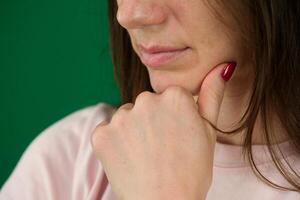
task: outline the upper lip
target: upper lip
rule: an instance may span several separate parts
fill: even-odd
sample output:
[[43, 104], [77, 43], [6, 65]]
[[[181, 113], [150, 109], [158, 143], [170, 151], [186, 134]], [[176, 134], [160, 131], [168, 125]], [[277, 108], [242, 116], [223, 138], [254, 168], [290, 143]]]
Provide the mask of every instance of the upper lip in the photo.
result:
[[144, 52], [142, 53], [152, 54], [166, 52], [178, 51], [186, 49], [188, 47], [174, 47], [168, 46], [154, 45], [146, 47], [143, 45], [138, 45], [139, 52], [140, 51]]

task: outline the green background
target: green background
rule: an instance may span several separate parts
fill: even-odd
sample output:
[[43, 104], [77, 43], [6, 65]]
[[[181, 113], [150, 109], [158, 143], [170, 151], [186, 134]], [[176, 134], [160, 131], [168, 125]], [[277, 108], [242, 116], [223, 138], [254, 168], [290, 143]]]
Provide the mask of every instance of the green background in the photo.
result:
[[33, 139], [42, 131], [50, 125], [68, 114], [82, 108], [102, 101], [116, 106], [120, 102], [119, 92], [114, 81], [108, 39], [107, 4], [105, 0], [1, 0], [0, 5], [0, 123], [1, 140], [0, 145], [0, 187], [12, 171], [23, 152]]

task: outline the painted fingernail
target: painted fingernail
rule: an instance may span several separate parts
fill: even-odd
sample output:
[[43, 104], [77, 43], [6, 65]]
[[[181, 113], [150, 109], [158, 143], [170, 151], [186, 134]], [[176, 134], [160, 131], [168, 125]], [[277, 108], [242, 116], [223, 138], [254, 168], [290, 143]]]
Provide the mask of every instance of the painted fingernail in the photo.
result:
[[235, 63], [237, 62], [230, 62], [223, 70], [221, 74], [222, 79], [227, 82], [228, 81], [230, 80], [235, 70], [237, 64]]

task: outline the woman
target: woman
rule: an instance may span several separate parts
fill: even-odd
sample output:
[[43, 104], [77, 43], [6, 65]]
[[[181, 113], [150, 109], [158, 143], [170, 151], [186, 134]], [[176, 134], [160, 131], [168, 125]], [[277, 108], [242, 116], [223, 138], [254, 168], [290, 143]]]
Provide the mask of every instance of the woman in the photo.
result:
[[119, 0], [109, 2], [111, 41], [115, 71], [121, 88], [123, 105], [117, 109], [102, 103], [77, 112], [60, 121], [43, 132], [29, 147], [11, 176], [1, 190], [1, 199], [123, 199], [128, 200], [141, 199], [145, 200], [152, 199], [299, 199], [300, 183], [299, 171], [300, 167], [300, 103], [299, 79], [300, 73], [299, 60], [299, 37], [300, 3], [296, 1], [264, 0], [225, 1], [185, 0]]

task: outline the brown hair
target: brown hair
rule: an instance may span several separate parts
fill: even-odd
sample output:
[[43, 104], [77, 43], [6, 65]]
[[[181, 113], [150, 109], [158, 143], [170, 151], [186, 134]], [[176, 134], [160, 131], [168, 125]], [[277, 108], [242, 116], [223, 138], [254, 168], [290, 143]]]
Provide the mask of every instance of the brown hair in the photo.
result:
[[[272, 119], [271, 113], [275, 112], [288, 135], [291, 142], [299, 156], [300, 150], [300, 69], [299, 65], [300, 61], [299, 53], [300, 41], [300, 29], [299, 25], [300, 17], [300, 1], [260, 0], [227, 1], [215, 0], [220, 6], [225, 6], [239, 27], [240, 33], [246, 45], [250, 50], [255, 73], [250, 102], [246, 111], [240, 122], [240, 127], [230, 132], [220, 131], [226, 133], [234, 133], [241, 130], [246, 130], [243, 147], [243, 154], [246, 155], [255, 174], [264, 182], [278, 189], [289, 190], [300, 192], [300, 177], [284, 157], [282, 160], [278, 157], [283, 156], [277, 145], [273, 145], [276, 139], [268, 122]], [[120, 26], [116, 19], [117, 7], [116, 1], [108, 0], [110, 37], [110, 41], [115, 75], [121, 92], [122, 104], [134, 102], [137, 95], [143, 91], [153, 91], [150, 82], [147, 70], [133, 50], [127, 30]], [[264, 137], [274, 164], [279, 171], [291, 185], [293, 187], [287, 187], [281, 186], [267, 179], [260, 171], [257, 167], [254, 161], [252, 151], [252, 135], [255, 122], [258, 116], [260, 116], [264, 126]], [[222, 15], [212, 6], [218, 18], [222, 21]]]

